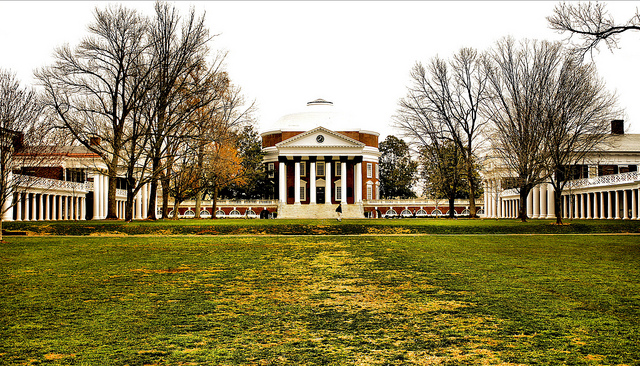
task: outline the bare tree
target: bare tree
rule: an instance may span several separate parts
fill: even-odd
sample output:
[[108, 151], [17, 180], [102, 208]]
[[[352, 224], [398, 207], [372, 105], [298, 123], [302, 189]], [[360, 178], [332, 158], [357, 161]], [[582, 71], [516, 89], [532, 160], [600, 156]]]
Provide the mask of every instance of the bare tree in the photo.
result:
[[[138, 108], [149, 71], [146, 58], [148, 22], [134, 10], [119, 6], [111, 5], [104, 10], [94, 9], [94, 22], [88, 26], [89, 33], [73, 51], [66, 45], [55, 50], [55, 64], [37, 71], [36, 76], [44, 87], [45, 103], [54, 113], [61, 127], [66, 128], [78, 142], [94, 153], [98, 154], [107, 166], [109, 179], [108, 192], [107, 219], [116, 219], [116, 188], [118, 172], [130, 124], [132, 111]], [[91, 143], [96, 137], [100, 139], [100, 144]]]
[[485, 112], [492, 123], [492, 130], [489, 137], [492, 142], [492, 152], [504, 163], [506, 168], [515, 174], [515, 183], [520, 195], [519, 217], [524, 223], [527, 219], [527, 198], [530, 191], [535, 185], [546, 181], [548, 174], [546, 167], [547, 158], [546, 143], [548, 125], [545, 120], [545, 109], [553, 83], [557, 80], [554, 76], [562, 59], [562, 50], [559, 43], [524, 41], [518, 44], [510, 37], [498, 42], [491, 54], [491, 63], [487, 63], [486, 70], [489, 80], [491, 97]]
[[561, 32], [570, 32], [569, 39], [576, 35], [582, 39], [582, 44], [575, 46], [575, 50], [579, 55], [583, 56], [587, 53], [592, 53], [594, 49], [597, 49], [600, 42], [604, 42], [610, 50], [618, 48], [618, 38], [621, 33], [628, 31], [640, 31], [640, 13], [636, 8], [636, 13], [625, 23], [618, 24], [606, 10], [606, 4], [597, 2], [577, 3], [562, 3], [555, 6], [553, 16], [547, 17], [550, 27], [555, 30]]
[[38, 121], [40, 117], [41, 107], [35, 92], [21, 87], [14, 74], [6, 70], [0, 69], [0, 241], [2, 241], [2, 223], [5, 213], [17, 203], [13, 199], [14, 194], [36, 180], [23, 179], [13, 174], [14, 170], [22, 167], [26, 164], [34, 166], [39, 164], [35, 159], [42, 159], [46, 152], [38, 146], [43, 140], [43, 136], [37, 128]]
[[[163, 2], [157, 2], [155, 6], [156, 15], [152, 23], [150, 31], [152, 61], [154, 72], [153, 76], [155, 84], [151, 92], [154, 106], [151, 128], [151, 146], [149, 152], [152, 157], [152, 176], [149, 206], [149, 218], [156, 219], [156, 195], [159, 179], [163, 186], [162, 214], [164, 219], [168, 212], [169, 179], [172, 171], [170, 164], [174, 159], [171, 155], [171, 149], [177, 145], [179, 140], [190, 133], [184, 128], [193, 112], [200, 106], [210, 103], [205, 97], [208, 93], [208, 86], [203, 83], [194, 83], [191, 75], [202, 70], [213, 73], [217, 72], [223, 58], [214, 60], [213, 67], [206, 67], [205, 58], [208, 52], [207, 44], [211, 38], [207, 29], [204, 16], [197, 17], [193, 8], [183, 21], [175, 7]], [[198, 80], [207, 80], [205, 76]]]
[[[414, 113], [429, 114], [429, 118], [404, 119], [398, 126], [416, 142], [415, 133], [423, 133], [427, 130], [434, 130], [433, 132], [456, 145], [456, 155], [460, 155], [464, 163], [463, 168], [465, 176], [473, 177], [477, 166], [475, 154], [480, 142], [481, 133], [487, 122], [479, 112], [487, 96], [487, 77], [483, 70], [484, 56], [478, 54], [477, 49], [463, 48], [448, 62], [437, 57], [431, 60], [426, 68], [420, 64], [415, 65], [411, 74], [414, 83], [409, 93], [414, 104], [411, 108], [404, 108], [406, 112], [410, 110]], [[467, 179], [471, 218], [476, 216], [475, 194], [478, 182], [474, 179]], [[447, 154], [451, 153], [451, 148], [447, 143], [435, 145], [427, 138], [424, 151], [436, 152], [439, 146], [446, 146]], [[422, 124], [435, 123], [431, 126], [409, 126], [406, 122]], [[447, 161], [439, 158], [431, 161]], [[453, 168], [450, 163], [446, 166]]]
[[561, 206], [561, 195], [566, 183], [572, 165], [584, 159], [586, 155], [600, 145], [604, 143], [609, 134], [610, 123], [617, 113], [615, 109], [616, 97], [606, 90], [604, 82], [598, 78], [594, 64], [580, 64], [580, 60], [576, 56], [568, 55], [562, 61], [548, 91], [545, 116], [546, 129], [545, 148], [548, 156], [547, 171], [552, 173], [549, 178], [554, 188], [554, 204], [557, 224], [562, 224]]

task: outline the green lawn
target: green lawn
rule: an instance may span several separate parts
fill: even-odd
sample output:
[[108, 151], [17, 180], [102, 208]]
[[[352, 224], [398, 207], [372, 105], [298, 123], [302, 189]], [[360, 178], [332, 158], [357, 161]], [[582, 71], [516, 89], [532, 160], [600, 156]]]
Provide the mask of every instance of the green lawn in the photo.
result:
[[113, 237], [7, 237], [0, 256], [0, 364], [131, 364], [310, 364], [398, 364], [637, 364], [640, 352], [640, 235], [474, 236], [379, 236]]
[[554, 225], [555, 220], [531, 220], [525, 223], [511, 219], [377, 219], [345, 220], [341, 222], [334, 220], [247, 220], [243, 219], [199, 220], [180, 220], [137, 221], [126, 223], [120, 220], [31, 222], [3, 222], [3, 229], [26, 232], [41, 235], [97, 235], [101, 234], [154, 235], [213, 235], [228, 234], [325, 235], [371, 234], [375, 235], [396, 234], [531, 234], [620, 233], [640, 233], [640, 220], [566, 220], [565, 225], [560, 226]]

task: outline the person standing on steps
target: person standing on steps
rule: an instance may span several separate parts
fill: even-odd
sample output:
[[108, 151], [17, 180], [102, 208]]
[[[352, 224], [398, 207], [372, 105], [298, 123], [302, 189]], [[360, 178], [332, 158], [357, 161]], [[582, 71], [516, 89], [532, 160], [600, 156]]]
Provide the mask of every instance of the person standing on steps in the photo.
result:
[[342, 210], [341, 201], [336, 209], [337, 216], [337, 220], [340, 221], [342, 220]]

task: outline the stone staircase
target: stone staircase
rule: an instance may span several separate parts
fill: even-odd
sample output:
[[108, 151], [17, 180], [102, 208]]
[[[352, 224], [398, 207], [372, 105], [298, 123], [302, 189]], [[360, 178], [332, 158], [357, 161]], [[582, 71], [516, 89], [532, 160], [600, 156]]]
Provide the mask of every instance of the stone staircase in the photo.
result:
[[[277, 218], [288, 219], [298, 218], [319, 219], [337, 219], [337, 214], [335, 211], [338, 205], [336, 204], [332, 204], [328, 205], [323, 203], [319, 204], [287, 205], [280, 203], [278, 206], [278, 214]], [[343, 218], [346, 219], [364, 218], [364, 209], [362, 203], [357, 204], [343, 204], [342, 208], [343, 212]]]

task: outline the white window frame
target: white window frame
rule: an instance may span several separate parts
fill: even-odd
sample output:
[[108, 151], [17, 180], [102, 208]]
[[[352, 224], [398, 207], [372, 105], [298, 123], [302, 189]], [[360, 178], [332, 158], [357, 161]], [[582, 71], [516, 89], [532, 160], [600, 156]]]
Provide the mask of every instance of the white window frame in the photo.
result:
[[321, 161], [320, 161], [316, 163], [316, 177], [324, 177], [326, 173], [325, 166], [325, 162]]
[[269, 163], [267, 164], [268, 178], [274, 178], [275, 176], [275, 163]]
[[334, 191], [335, 195], [335, 200], [337, 201], [341, 201], [342, 199], [341, 195], [342, 193], [342, 187], [341, 180], [340, 180], [334, 183], [335, 187]]
[[371, 163], [367, 163], [367, 178], [372, 178], [373, 176], [373, 164]]
[[334, 177], [341, 177], [341, 162], [337, 161], [334, 165]]
[[300, 188], [300, 201], [306, 201], [307, 197], [306, 196], [307, 184], [305, 181], [301, 181]]
[[306, 163], [305, 161], [301, 161], [300, 164], [300, 175], [301, 177], [305, 177], [307, 176], [306, 171]]
[[373, 185], [371, 184], [367, 184], [366, 193], [367, 200], [372, 200], [373, 198]]

